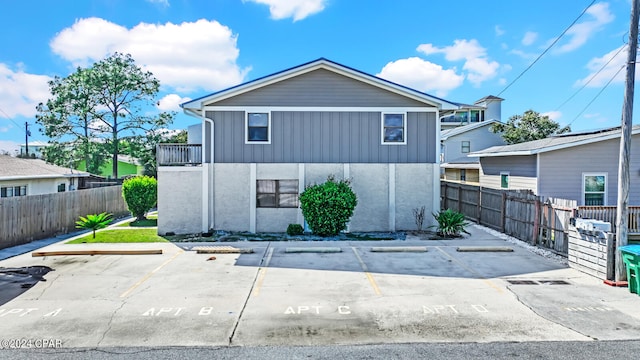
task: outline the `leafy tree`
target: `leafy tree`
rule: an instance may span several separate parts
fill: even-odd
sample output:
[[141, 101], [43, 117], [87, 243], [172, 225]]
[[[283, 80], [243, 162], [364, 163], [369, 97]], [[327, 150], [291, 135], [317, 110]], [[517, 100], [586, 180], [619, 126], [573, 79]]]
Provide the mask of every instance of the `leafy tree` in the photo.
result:
[[85, 69], [79, 69], [74, 73], [65, 78], [55, 78], [50, 84], [51, 98], [44, 104], [39, 104], [37, 120], [46, 135], [52, 138], [52, 143], [59, 145], [50, 152], [61, 157], [48, 156], [55, 163], [77, 158], [85, 160], [89, 171], [100, 168], [105, 162], [104, 157], [106, 150], [113, 160], [112, 177], [118, 178], [118, 158], [121, 140], [139, 141], [147, 132], [156, 130], [172, 122], [175, 113], [163, 112], [157, 115], [149, 115], [147, 109], [155, 105], [155, 99], [159, 90], [160, 84], [153, 74], [138, 67], [130, 54], [115, 53]]
[[90, 214], [85, 217], [80, 216], [80, 220], [76, 221], [76, 228], [88, 229], [93, 231], [93, 238], [95, 239], [96, 234], [96, 230], [102, 229], [106, 227], [110, 223], [112, 219], [112, 214], [104, 212], [99, 214]]
[[75, 166], [75, 160], [84, 159], [87, 171], [94, 173], [99, 173], [99, 169], [105, 162], [105, 150], [92, 140], [100, 129], [95, 126], [95, 111], [99, 105], [91, 78], [91, 70], [78, 68], [75, 72], [64, 78], [57, 76], [49, 82], [49, 88], [52, 97], [44, 103], [40, 103], [37, 108], [36, 122], [41, 125], [40, 131], [50, 138], [50, 145], [44, 153], [45, 160], [60, 166]]
[[321, 236], [333, 236], [345, 229], [347, 223], [353, 214], [357, 201], [356, 195], [351, 188], [349, 180], [343, 180], [337, 181], [331, 175], [325, 183], [306, 187], [305, 191], [300, 196], [300, 206], [305, 219], [314, 233]]
[[498, 123], [491, 124], [491, 131], [495, 133], [502, 133], [503, 138], [507, 144], [515, 144], [535, 140], [543, 139], [553, 134], [563, 134], [571, 131], [570, 127], [566, 126], [561, 128], [559, 123], [552, 120], [547, 115], [542, 115], [532, 110], [526, 110], [523, 115], [515, 115], [510, 117], [506, 124]]
[[149, 116], [142, 110], [142, 106], [153, 106], [160, 87], [160, 83], [151, 72], [144, 71], [136, 65], [134, 59], [128, 54], [116, 53], [92, 66], [92, 79], [94, 86], [97, 90], [96, 97], [102, 106], [97, 109], [96, 117], [100, 119], [103, 131], [111, 135], [110, 143], [113, 147], [113, 177], [117, 178], [118, 172], [117, 157], [119, 153], [119, 139], [130, 133], [134, 138], [137, 131], [149, 131], [167, 125], [173, 121], [174, 113], [162, 112], [157, 116]]
[[123, 182], [122, 191], [123, 197], [131, 214], [136, 217], [136, 221], [140, 221], [146, 219], [146, 213], [157, 204], [157, 182], [155, 178], [146, 176], [138, 176], [126, 180]]

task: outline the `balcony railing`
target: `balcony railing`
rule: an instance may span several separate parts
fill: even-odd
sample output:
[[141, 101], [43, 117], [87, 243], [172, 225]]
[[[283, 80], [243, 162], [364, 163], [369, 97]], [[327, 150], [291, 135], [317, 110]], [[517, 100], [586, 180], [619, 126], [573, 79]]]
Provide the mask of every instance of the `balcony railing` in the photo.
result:
[[202, 164], [202, 144], [160, 144], [157, 146], [156, 157], [158, 166], [179, 166], [198, 165]]

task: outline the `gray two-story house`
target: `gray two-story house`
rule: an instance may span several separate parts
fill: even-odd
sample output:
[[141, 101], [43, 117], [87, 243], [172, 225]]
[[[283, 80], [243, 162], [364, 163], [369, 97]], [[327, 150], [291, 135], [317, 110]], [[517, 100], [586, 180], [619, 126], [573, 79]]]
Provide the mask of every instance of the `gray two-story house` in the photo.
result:
[[[284, 232], [290, 223], [304, 224], [298, 198], [307, 185], [324, 182], [330, 174], [339, 179], [350, 179], [359, 202], [349, 225], [349, 231], [389, 231], [415, 229], [413, 209], [425, 206], [427, 215], [439, 210], [439, 193], [440, 111], [457, 109], [458, 105], [325, 59], [317, 60], [301, 65], [181, 104], [185, 112], [200, 119], [200, 125], [190, 128], [188, 145], [161, 145], [158, 149], [158, 191], [158, 233], [194, 233], [215, 230], [262, 232]], [[424, 225], [434, 224], [429, 215]]]

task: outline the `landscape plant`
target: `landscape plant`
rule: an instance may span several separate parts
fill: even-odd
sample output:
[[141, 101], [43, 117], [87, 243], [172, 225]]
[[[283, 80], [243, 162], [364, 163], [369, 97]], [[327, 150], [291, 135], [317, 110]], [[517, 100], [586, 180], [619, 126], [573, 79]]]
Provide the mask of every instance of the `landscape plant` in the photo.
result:
[[314, 234], [322, 236], [334, 236], [339, 234], [339, 232], [345, 229], [347, 224], [350, 219], [357, 204], [357, 199], [356, 195], [351, 188], [349, 180], [335, 180], [334, 176], [329, 176], [325, 183], [307, 186], [305, 190], [300, 196], [300, 205], [303, 215], [309, 226]]
[[299, 224], [289, 224], [287, 228], [286, 232], [289, 236], [293, 236], [302, 235], [304, 232], [304, 228]]
[[122, 189], [122, 194], [124, 199], [127, 204], [128, 209], [131, 214], [136, 217], [136, 221], [141, 221], [146, 219], [146, 213], [156, 205], [157, 201], [157, 181], [155, 178], [147, 176], [137, 176], [128, 179], [123, 182]]
[[425, 217], [425, 206], [423, 206], [419, 208], [415, 208], [411, 211], [413, 211], [414, 218], [417, 228], [418, 231], [422, 231], [422, 229]]
[[456, 237], [460, 236], [462, 232], [469, 234], [465, 229], [466, 226], [469, 225], [466, 221], [464, 214], [450, 209], [447, 209], [433, 214], [434, 217], [438, 224], [436, 231], [439, 236], [448, 237]]
[[93, 231], [93, 238], [95, 239], [97, 230], [105, 228], [112, 220], [112, 214], [104, 212], [99, 214], [90, 214], [85, 217], [80, 216], [78, 221], [76, 221], [76, 228], [88, 229]]

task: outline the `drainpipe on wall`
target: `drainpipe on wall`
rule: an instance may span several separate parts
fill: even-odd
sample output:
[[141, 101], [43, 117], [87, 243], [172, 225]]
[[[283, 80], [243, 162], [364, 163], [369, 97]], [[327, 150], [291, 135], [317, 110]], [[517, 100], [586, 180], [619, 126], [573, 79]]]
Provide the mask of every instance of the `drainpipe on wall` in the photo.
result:
[[[202, 120], [202, 154], [203, 158], [202, 195], [202, 233], [207, 232], [214, 226], [213, 217], [214, 216], [213, 211], [209, 212], [209, 200], [210, 202], [209, 185], [210, 181], [209, 177], [210, 171], [209, 167], [213, 167], [214, 163], [214, 148], [213, 144], [214, 140], [214, 131], [215, 129], [213, 120], [206, 117], [206, 113], [204, 109], [201, 109], [200, 116]], [[206, 122], [210, 122], [211, 134], [209, 144], [210, 144], [211, 150], [210, 163], [206, 163], [207, 140], [206, 137]], [[210, 194], [213, 195], [213, 189]], [[210, 201], [213, 201], [212, 197]]]

